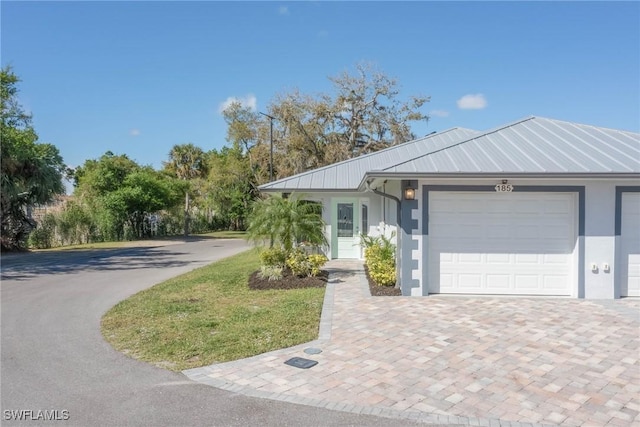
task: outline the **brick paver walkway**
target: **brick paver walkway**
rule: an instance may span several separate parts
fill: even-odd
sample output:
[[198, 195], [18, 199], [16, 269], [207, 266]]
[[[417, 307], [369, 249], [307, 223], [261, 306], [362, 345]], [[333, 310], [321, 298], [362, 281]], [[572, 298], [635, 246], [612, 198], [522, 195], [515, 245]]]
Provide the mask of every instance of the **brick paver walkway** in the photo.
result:
[[[319, 341], [242, 360], [184, 371], [190, 378], [218, 387], [249, 395], [354, 412], [437, 423], [488, 426], [566, 425], [571, 426], [640, 426], [640, 300], [595, 301], [557, 298], [487, 297], [370, 297], [360, 261], [331, 261], [327, 266], [333, 270], [327, 290]], [[317, 360], [318, 366], [305, 370], [285, 365], [284, 361], [294, 356]], [[303, 349], [315, 346], [323, 351], [316, 355], [304, 354]]]

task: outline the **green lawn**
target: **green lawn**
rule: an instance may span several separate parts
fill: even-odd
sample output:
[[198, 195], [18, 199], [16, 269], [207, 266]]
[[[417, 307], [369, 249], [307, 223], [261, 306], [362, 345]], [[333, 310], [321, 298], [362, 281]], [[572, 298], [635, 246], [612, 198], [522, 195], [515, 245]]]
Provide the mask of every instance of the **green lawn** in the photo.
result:
[[139, 293], [120, 303], [107, 312], [102, 319], [102, 332], [106, 340], [119, 350], [132, 357], [146, 361], [167, 369], [180, 370], [247, 357], [317, 339], [324, 292], [324, 288], [313, 288], [289, 290], [252, 291], [247, 286], [249, 275], [260, 267], [257, 250], [253, 249], [162, 283]]

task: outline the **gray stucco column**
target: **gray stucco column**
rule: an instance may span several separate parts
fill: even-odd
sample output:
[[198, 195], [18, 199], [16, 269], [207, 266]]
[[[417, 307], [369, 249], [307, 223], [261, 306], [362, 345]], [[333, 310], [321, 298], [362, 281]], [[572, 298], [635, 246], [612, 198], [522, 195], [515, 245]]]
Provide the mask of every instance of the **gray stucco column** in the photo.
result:
[[414, 259], [414, 251], [419, 250], [418, 241], [411, 237], [419, 231], [419, 223], [417, 219], [414, 219], [413, 211], [418, 209], [418, 199], [410, 200], [405, 199], [405, 188], [414, 188], [416, 195], [418, 192], [418, 183], [414, 180], [403, 180], [401, 187], [401, 218], [400, 255], [400, 279], [402, 294], [407, 296], [412, 294], [411, 288], [418, 288], [420, 284], [419, 280], [413, 278], [413, 271], [419, 269], [418, 260]]

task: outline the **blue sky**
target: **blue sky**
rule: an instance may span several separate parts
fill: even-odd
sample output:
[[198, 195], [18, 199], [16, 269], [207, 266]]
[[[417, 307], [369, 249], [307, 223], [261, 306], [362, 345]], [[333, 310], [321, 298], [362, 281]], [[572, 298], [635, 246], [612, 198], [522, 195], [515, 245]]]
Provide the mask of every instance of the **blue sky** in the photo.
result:
[[376, 63], [379, 69], [399, 80], [401, 99], [413, 94], [431, 96], [423, 111], [432, 117], [427, 124], [413, 127], [418, 136], [456, 126], [484, 130], [531, 115], [634, 131], [640, 131], [640, 3], [636, 2], [265, 2], [1, 2], [1, 66], [12, 65], [21, 80], [19, 97], [23, 106], [33, 114], [35, 127], [42, 141], [57, 145], [68, 165], [75, 166], [108, 150], [129, 156], [140, 163], [159, 167], [174, 144], [191, 142], [207, 150], [224, 146], [226, 128], [219, 111], [227, 99], [242, 99], [264, 112], [277, 94], [295, 88], [310, 95], [331, 90], [327, 77], [352, 68], [361, 60]]

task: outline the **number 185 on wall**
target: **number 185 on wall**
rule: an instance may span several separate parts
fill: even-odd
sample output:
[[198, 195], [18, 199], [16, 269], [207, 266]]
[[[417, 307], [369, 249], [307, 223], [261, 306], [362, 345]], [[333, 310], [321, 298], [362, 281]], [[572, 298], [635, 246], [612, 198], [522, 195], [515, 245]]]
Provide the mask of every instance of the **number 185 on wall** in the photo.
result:
[[495, 186], [495, 191], [498, 192], [512, 192], [514, 187], [513, 186], [512, 184], [499, 184]]

